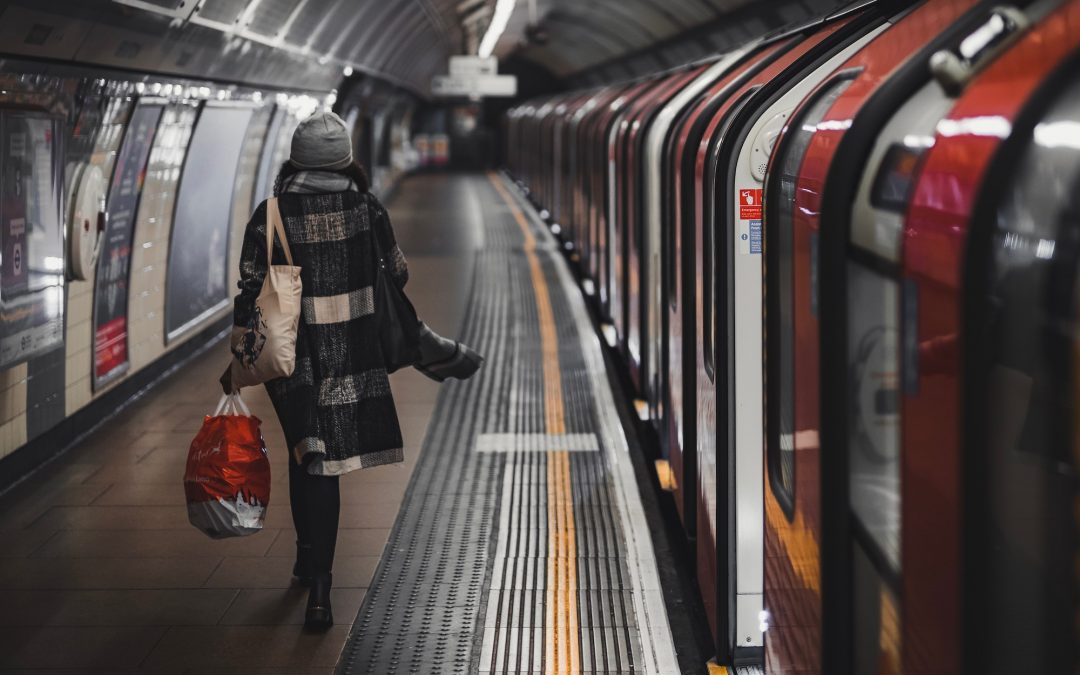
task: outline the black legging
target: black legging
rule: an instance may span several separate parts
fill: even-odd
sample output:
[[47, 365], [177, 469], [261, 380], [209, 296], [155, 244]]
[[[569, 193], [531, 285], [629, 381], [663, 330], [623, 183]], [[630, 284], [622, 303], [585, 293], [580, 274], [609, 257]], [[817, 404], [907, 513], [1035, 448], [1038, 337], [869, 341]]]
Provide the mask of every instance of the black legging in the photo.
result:
[[290, 452], [289, 469], [289, 487], [292, 515], [298, 543], [302, 546], [310, 546], [308, 570], [312, 577], [331, 572], [335, 550], [339, 520], [340, 504], [339, 476], [319, 476], [308, 473], [305, 466], [298, 464]]

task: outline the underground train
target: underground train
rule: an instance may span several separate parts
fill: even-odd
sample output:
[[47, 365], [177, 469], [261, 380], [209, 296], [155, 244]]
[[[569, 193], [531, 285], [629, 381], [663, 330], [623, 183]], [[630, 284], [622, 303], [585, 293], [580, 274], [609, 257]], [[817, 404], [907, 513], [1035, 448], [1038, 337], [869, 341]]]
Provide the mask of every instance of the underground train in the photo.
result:
[[1078, 668], [1077, 471], [1080, 460], [1080, 18], [1080, 0], [995, 3], [972, 0], [862, 1], [703, 61], [646, 77], [524, 102], [504, 117], [508, 167], [570, 252], [586, 293], [670, 465], [675, 506], [695, 553], [697, 579], [720, 664], [763, 663], [768, 673], [1073, 673]]

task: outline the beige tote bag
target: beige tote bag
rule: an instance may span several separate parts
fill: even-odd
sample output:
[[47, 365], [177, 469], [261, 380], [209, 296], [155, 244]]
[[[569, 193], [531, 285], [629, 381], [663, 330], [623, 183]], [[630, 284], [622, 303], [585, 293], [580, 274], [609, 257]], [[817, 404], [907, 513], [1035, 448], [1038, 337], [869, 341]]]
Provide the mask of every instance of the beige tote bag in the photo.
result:
[[[301, 268], [293, 265], [293, 260], [282, 222], [277, 197], [267, 200], [267, 274], [256, 302], [255, 327], [234, 327], [231, 343], [234, 358], [230, 369], [234, 388], [258, 385], [277, 378], [290, 376], [295, 368], [297, 332], [300, 316], [302, 291]], [[281, 241], [288, 265], [272, 265], [274, 233]]]

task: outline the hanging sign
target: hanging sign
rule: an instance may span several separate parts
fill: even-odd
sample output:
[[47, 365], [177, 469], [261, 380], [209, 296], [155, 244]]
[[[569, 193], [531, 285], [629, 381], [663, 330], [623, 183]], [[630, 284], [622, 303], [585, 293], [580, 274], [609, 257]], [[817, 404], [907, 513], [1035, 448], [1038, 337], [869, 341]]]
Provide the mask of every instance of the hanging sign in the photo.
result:
[[441, 75], [433, 77], [432, 86], [432, 94], [436, 96], [455, 97], [471, 96], [476, 97], [512, 97], [517, 95], [517, 77], [510, 75]]
[[498, 71], [498, 62], [496, 57], [483, 57], [472, 55], [455, 55], [450, 57], [449, 62], [449, 74], [453, 76], [465, 76], [496, 75]]

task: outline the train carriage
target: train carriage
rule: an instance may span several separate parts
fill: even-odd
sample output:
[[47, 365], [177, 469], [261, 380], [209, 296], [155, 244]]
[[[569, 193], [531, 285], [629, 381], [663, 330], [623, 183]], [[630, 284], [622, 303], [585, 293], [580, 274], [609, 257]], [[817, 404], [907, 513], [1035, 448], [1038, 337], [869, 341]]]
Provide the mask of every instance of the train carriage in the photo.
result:
[[[1046, 580], [1063, 578], [1080, 540], [1065, 507], [1076, 494], [1075, 426], [1077, 214], [1079, 94], [1069, 67], [1077, 64], [1077, 2], [1043, 0], [1001, 9], [975, 0], [929, 0], [919, 3], [863, 2], [678, 71], [534, 104], [544, 153], [564, 159], [562, 167], [518, 161], [539, 185], [542, 209], [559, 193], [562, 236], [579, 252], [584, 283], [594, 282], [601, 319], [615, 324], [607, 337], [660, 434], [660, 454], [670, 459], [674, 503], [695, 553], [696, 574], [720, 663], [764, 662], [767, 672], [1015, 672], [1037, 662], [1038, 672], [1061, 672], [1078, 657], [1065, 620], [1075, 609], [1075, 579], [1059, 594]], [[1026, 662], [1009, 635], [1038, 646], [1038, 657]], [[1018, 510], [1002, 506], [1002, 493], [1024, 502]]]

